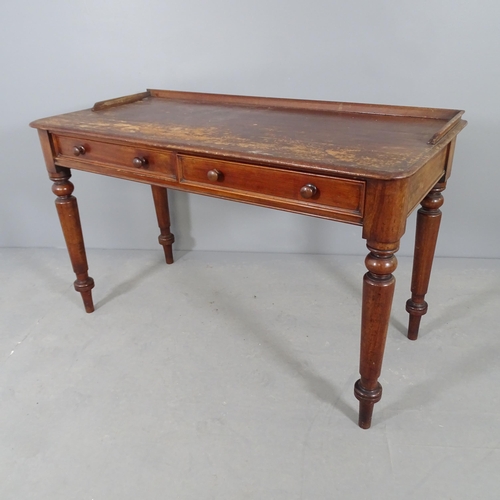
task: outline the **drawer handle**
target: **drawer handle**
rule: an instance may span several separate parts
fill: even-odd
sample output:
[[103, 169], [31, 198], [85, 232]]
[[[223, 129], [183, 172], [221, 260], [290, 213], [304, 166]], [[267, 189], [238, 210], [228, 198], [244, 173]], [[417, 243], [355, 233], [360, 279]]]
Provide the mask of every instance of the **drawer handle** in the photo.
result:
[[83, 156], [86, 152], [86, 150], [84, 146], [82, 145], [77, 145], [79, 146], [74, 146], [73, 150], [73, 154], [76, 156]]
[[141, 168], [146, 168], [148, 163], [147, 159], [143, 157], [135, 157], [132, 162], [134, 166], [134, 167]]
[[318, 191], [317, 187], [312, 184], [305, 184], [300, 190], [300, 194], [303, 198], [308, 199], [312, 198], [316, 195]]
[[218, 181], [222, 179], [222, 173], [216, 169], [212, 169], [207, 172], [207, 177], [210, 181], [214, 182]]

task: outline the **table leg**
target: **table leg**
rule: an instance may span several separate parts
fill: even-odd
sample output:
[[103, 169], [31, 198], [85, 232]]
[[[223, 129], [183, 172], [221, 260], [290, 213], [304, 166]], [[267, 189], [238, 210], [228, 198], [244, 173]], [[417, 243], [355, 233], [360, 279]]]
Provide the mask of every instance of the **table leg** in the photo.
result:
[[170, 224], [171, 226], [168, 202], [168, 194], [166, 188], [152, 185], [152, 192], [158, 223], [161, 233], [158, 239], [159, 243], [163, 246], [166, 263], [170, 264], [174, 263], [172, 245], [175, 240], [174, 236], [170, 231]]
[[54, 182], [52, 190], [57, 197], [55, 202], [63, 233], [73, 269], [77, 279], [74, 283], [75, 290], [81, 294], [87, 314], [93, 312], [94, 308], [91, 291], [94, 286], [94, 280], [88, 276], [88, 267], [83, 237], [76, 198], [72, 194], [74, 187], [70, 181], [71, 173], [69, 168], [59, 168], [57, 173], [51, 173], [50, 178]]
[[428, 304], [424, 299], [427, 292], [439, 229], [442, 214], [440, 209], [444, 200], [441, 192], [445, 189], [446, 183], [438, 183], [421, 202], [422, 207], [418, 210], [417, 217], [416, 236], [411, 287], [412, 297], [406, 302], [406, 309], [409, 314], [408, 338], [412, 340], [417, 340], [421, 317], [427, 312]]
[[388, 250], [386, 244], [383, 249], [378, 249], [372, 244], [367, 246], [370, 251], [364, 262], [368, 270], [363, 279], [363, 299], [361, 329], [360, 372], [361, 378], [356, 382], [354, 392], [356, 397], [359, 401], [359, 426], [364, 429], [369, 429], [371, 422], [374, 404], [381, 399], [382, 387], [378, 381], [380, 375], [395, 285], [395, 279], [392, 274], [397, 266], [397, 260], [394, 254], [398, 247], [397, 245]]

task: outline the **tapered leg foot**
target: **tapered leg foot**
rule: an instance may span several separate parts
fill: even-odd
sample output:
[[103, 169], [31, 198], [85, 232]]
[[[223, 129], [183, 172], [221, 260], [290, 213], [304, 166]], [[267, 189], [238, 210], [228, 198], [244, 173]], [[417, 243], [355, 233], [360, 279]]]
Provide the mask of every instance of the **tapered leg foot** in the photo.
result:
[[174, 236], [170, 231], [170, 226], [171, 226], [168, 202], [168, 196], [167, 189], [165, 188], [152, 185], [152, 191], [158, 223], [161, 233], [158, 239], [159, 243], [163, 246], [166, 263], [171, 264], [174, 262], [172, 245], [175, 240]]
[[421, 303], [415, 303], [412, 299], [408, 299], [406, 303], [406, 309], [408, 313], [410, 313], [409, 317], [408, 326], [408, 331], [407, 335], [409, 340], [417, 340], [418, 336], [419, 329], [422, 316], [427, 312], [427, 303], [423, 299]]
[[377, 381], [377, 386], [372, 390], [368, 390], [363, 387], [359, 379], [355, 384], [354, 392], [355, 396], [359, 401], [359, 416], [358, 423], [359, 427], [366, 429], [370, 428], [372, 419], [374, 404], [380, 401], [382, 394], [382, 386]]
[[356, 382], [354, 390], [355, 397], [359, 400], [359, 426], [364, 429], [370, 429], [374, 404], [381, 400], [382, 388], [378, 380], [380, 376], [394, 290], [395, 280], [392, 272], [397, 268], [397, 260], [394, 254], [398, 247], [397, 243], [390, 248], [377, 248], [376, 243], [370, 243], [368, 247], [370, 251], [365, 261], [368, 271], [363, 278], [363, 298], [361, 331], [360, 372], [361, 378]]
[[442, 214], [440, 209], [444, 200], [441, 194], [445, 187], [445, 183], [438, 183], [422, 201], [421, 206], [417, 214], [417, 221], [415, 245], [411, 289], [412, 297], [406, 302], [406, 309], [409, 314], [408, 339], [413, 340], [417, 340], [421, 318], [427, 312], [428, 306], [425, 298], [428, 288], [440, 224]]
[[77, 292], [81, 293], [82, 298], [86, 312], [90, 313], [94, 312], [94, 306], [92, 297], [92, 293], [91, 291], [95, 286], [93, 278], [89, 277], [83, 280], [77, 280], [74, 283], [74, 287]]
[[94, 286], [94, 281], [88, 274], [88, 267], [83, 237], [76, 198], [72, 194], [74, 188], [73, 184], [69, 181], [71, 174], [70, 170], [66, 168], [60, 168], [56, 174], [52, 174], [50, 179], [54, 181], [52, 191], [57, 197], [55, 202], [63, 233], [73, 269], [77, 278], [74, 284], [75, 290], [81, 294], [86, 312], [90, 313], [94, 311], [94, 307], [91, 290]]

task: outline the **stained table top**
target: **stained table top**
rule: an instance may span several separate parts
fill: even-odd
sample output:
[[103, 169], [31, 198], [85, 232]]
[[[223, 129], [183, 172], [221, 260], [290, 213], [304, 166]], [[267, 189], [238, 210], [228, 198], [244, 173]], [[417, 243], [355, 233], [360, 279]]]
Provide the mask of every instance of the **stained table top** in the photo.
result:
[[347, 175], [352, 177], [397, 178], [411, 175], [442, 149], [467, 123], [461, 119], [463, 111], [455, 110], [284, 99], [232, 96], [169, 91], [150, 90], [139, 94], [97, 103], [94, 108], [38, 120], [32, 123], [33, 127], [61, 134], [87, 136], [103, 140], [137, 144], [242, 161], [246, 161], [336, 175]]

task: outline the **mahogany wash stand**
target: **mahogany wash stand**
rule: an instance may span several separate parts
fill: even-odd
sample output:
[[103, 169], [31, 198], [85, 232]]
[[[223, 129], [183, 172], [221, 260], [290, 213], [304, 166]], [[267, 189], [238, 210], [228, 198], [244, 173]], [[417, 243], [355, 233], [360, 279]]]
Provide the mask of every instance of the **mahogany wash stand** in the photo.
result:
[[406, 308], [409, 314], [408, 338], [416, 340], [421, 317], [428, 311], [425, 300], [441, 217], [442, 192], [450, 175], [457, 134], [464, 128], [463, 111], [455, 110], [236, 96], [153, 90], [100, 102], [90, 109], [35, 121], [30, 126], [37, 128], [49, 176], [52, 181], [58, 214], [76, 278], [75, 289], [80, 292], [87, 312], [94, 311], [91, 291], [95, 284], [89, 274], [76, 198], [72, 195], [71, 168], [150, 184], [160, 230], [159, 242], [163, 247], [167, 264], [173, 263], [172, 244], [167, 192], [169, 188], [360, 225], [369, 251], [365, 261], [368, 272], [364, 275], [361, 323], [360, 378], [355, 384], [354, 393], [359, 402], [359, 426], [370, 428], [374, 404], [381, 399], [382, 388], [379, 381], [395, 283], [393, 273], [397, 266], [396, 253], [409, 215], [419, 204], [411, 292]]

